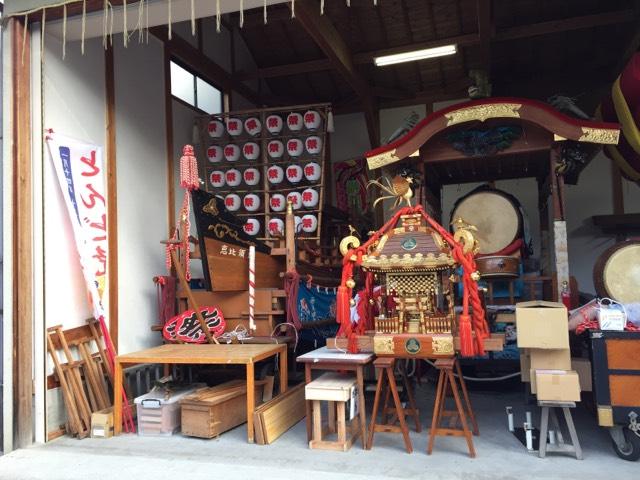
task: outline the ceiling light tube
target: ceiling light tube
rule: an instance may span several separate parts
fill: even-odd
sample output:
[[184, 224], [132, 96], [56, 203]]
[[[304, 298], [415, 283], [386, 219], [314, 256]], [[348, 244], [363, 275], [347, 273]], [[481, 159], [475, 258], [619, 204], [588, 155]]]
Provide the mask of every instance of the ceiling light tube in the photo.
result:
[[407, 62], [456, 54], [457, 52], [457, 45], [453, 44], [448, 45], [419, 50], [377, 57], [374, 57], [374, 62], [377, 67]]

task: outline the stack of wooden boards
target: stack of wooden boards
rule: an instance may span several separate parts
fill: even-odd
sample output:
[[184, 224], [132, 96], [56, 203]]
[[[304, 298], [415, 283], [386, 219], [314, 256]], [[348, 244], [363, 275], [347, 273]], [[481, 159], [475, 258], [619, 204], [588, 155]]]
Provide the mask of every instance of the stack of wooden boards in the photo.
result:
[[[222, 433], [242, 424], [247, 421], [247, 386], [243, 380], [233, 380], [216, 386], [200, 389], [180, 399], [181, 415], [181, 426], [182, 434], [202, 438], [211, 438], [216, 437]], [[255, 405], [271, 399], [273, 388], [273, 377], [268, 377], [264, 380], [255, 381]]]
[[273, 442], [302, 419], [306, 416], [305, 395], [305, 385], [303, 383], [289, 389], [272, 400], [258, 407], [254, 413], [255, 441], [261, 445], [269, 444]]
[[60, 325], [47, 328], [47, 342], [48, 350], [53, 362], [55, 376], [61, 387], [67, 415], [67, 423], [65, 427], [68, 434], [82, 438], [89, 435], [91, 428], [91, 419], [92, 413], [106, 409], [112, 406], [112, 398], [110, 393], [113, 380], [113, 373], [108, 360], [99, 325], [94, 321], [90, 321], [87, 325], [65, 332]]
[[578, 372], [572, 369], [572, 361], [569, 348], [568, 321], [567, 309], [563, 304], [543, 301], [531, 301], [516, 304], [517, 339], [518, 345], [521, 352], [521, 372], [522, 380], [531, 383], [531, 393], [536, 394], [539, 401], [570, 402], [580, 401], [581, 384]]

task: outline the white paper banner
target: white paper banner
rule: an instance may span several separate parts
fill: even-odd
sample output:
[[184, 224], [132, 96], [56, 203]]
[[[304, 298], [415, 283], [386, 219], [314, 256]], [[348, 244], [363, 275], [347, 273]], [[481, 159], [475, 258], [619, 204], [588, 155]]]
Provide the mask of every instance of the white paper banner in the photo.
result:
[[77, 248], [87, 288], [92, 302], [94, 317], [97, 319], [104, 314], [102, 300], [106, 284], [107, 248], [106, 202], [102, 147], [86, 143], [48, 131], [45, 138], [49, 153], [55, 169], [73, 229]]

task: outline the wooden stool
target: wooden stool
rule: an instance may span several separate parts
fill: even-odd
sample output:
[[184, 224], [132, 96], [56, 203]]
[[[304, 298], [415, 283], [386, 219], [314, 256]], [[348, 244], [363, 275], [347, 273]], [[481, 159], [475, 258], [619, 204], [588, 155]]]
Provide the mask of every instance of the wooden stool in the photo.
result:
[[[541, 408], [541, 423], [539, 443], [539, 457], [544, 458], [547, 452], [554, 453], [565, 453], [573, 455], [579, 460], [583, 459], [582, 452], [575, 427], [571, 415], [570, 408], [575, 408], [575, 402], [570, 402], [539, 401], [538, 404]], [[571, 444], [564, 443], [559, 422], [556, 413], [557, 408], [562, 408], [567, 426], [571, 439]], [[552, 443], [548, 441], [548, 436], [549, 414], [551, 413], [552, 422], [556, 430], [556, 441]]]
[[[473, 434], [478, 435], [478, 429], [459, 364], [455, 358], [436, 360], [435, 365], [439, 372], [433, 415], [430, 431], [427, 453], [432, 454], [435, 436], [464, 436], [467, 442], [470, 456], [475, 458], [475, 451], [472, 438], [472, 434], [467, 423], [467, 413], [472, 424]], [[456, 407], [456, 411], [448, 411], [444, 409], [448, 389], [452, 392]], [[450, 428], [440, 427], [441, 417], [450, 417]], [[458, 381], [462, 389], [465, 403], [463, 408], [458, 387]], [[462, 429], [454, 428], [459, 419]], [[454, 374], [454, 368], [458, 376], [458, 380]]]
[[[360, 433], [358, 415], [347, 425], [345, 408], [350, 399], [354, 405], [358, 404], [356, 396], [351, 393], [356, 391], [356, 379], [350, 376], [336, 373], [327, 373], [306, 385], [305, 390], [305, 399], [313, 401], [313, 415], [312, 438], [309, 442], [309, 448], [345, 451], [349, 450], [353, 443]], [[328, 424], [325, 429], [322, 421], [321, 406], [321, 401], [328, 402]], [[323, 440], [323, 434], [337, 433], [337, 441]]]
[[[407, 453], [412, 453], [412, 446], [407, 425], [405, 419], [405, 411], [400, 401], [395, 380], [394, 371], [395, 359], [388, 357], [379, 357], [374, 361], [374, 365], [378, 373], [378, 379], [370, 425], [367, 444], [367, 448], [371, 450], [373, 443], [374, 432], [389, 432], [402, 433]], [[389, 389], [393, 398], [395, 414], [399, 420], [400, 426], [395, 425], [395, 422], [391, 423], [376, 423], [378, 410], [383, 389]], [[411, 394], [411, 411], [416, 421], [416, 429], [420, 428], [417, 412]], [[382, 421], [385, 422], [385, 413], [383, 412]]]

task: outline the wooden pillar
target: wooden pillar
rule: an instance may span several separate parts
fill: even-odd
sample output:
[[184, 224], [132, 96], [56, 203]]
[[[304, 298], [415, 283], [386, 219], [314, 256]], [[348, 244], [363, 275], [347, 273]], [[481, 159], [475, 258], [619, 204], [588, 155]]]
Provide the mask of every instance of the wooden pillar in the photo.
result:
[[552, 147], [550, 154], [550, 170], [549, 174], [553, 209], [553, 234], [554, 256], [554, 272], [556, 280], [556, 294], [558, 299], [560, 298], [562, 289], [564, 282], [569, 283], [569, 274], [568, 245], [565, 214], [564, 176], [556, 173], [556, 166], [559, 162], [561, 153], [561, 146], [557, 144]]
[[117, 207], [117, 182], [116, 159], [116, 127], [115, 94], [114, 59], [113, 47], [109, 46], [105, 51], [105, 62], [106, 134], [106, 164], [107, 186], [107, 225], [108, 247], [108, 263], [107, 268], [109, 291], [109, 330], [113, 345], [117, 353], [118, 345], [118, 240]]
[[11, 151], [13, 175], [12, 182], [13, 209], [12, 214], [13, 233], [11, 241], [13, 245], [13, 288], [12, 295], [13, 307], [12, 318], [6, 321], [13, 321], [13, 374], [14, 436], [15, 447], [20, 448], [26, 447], [33, 443], [33, 360], [32, 356], [33, 342], [33, 289], [32, 285], [33, 267], [32, 225], [33, 219], [32, 190], [31, 125], [30, 66], [31, 62], [30, 35], [22, 19], [13, 18], [10, 20], [11, 44], [12, 92], [9, 96], [12, 126]]

